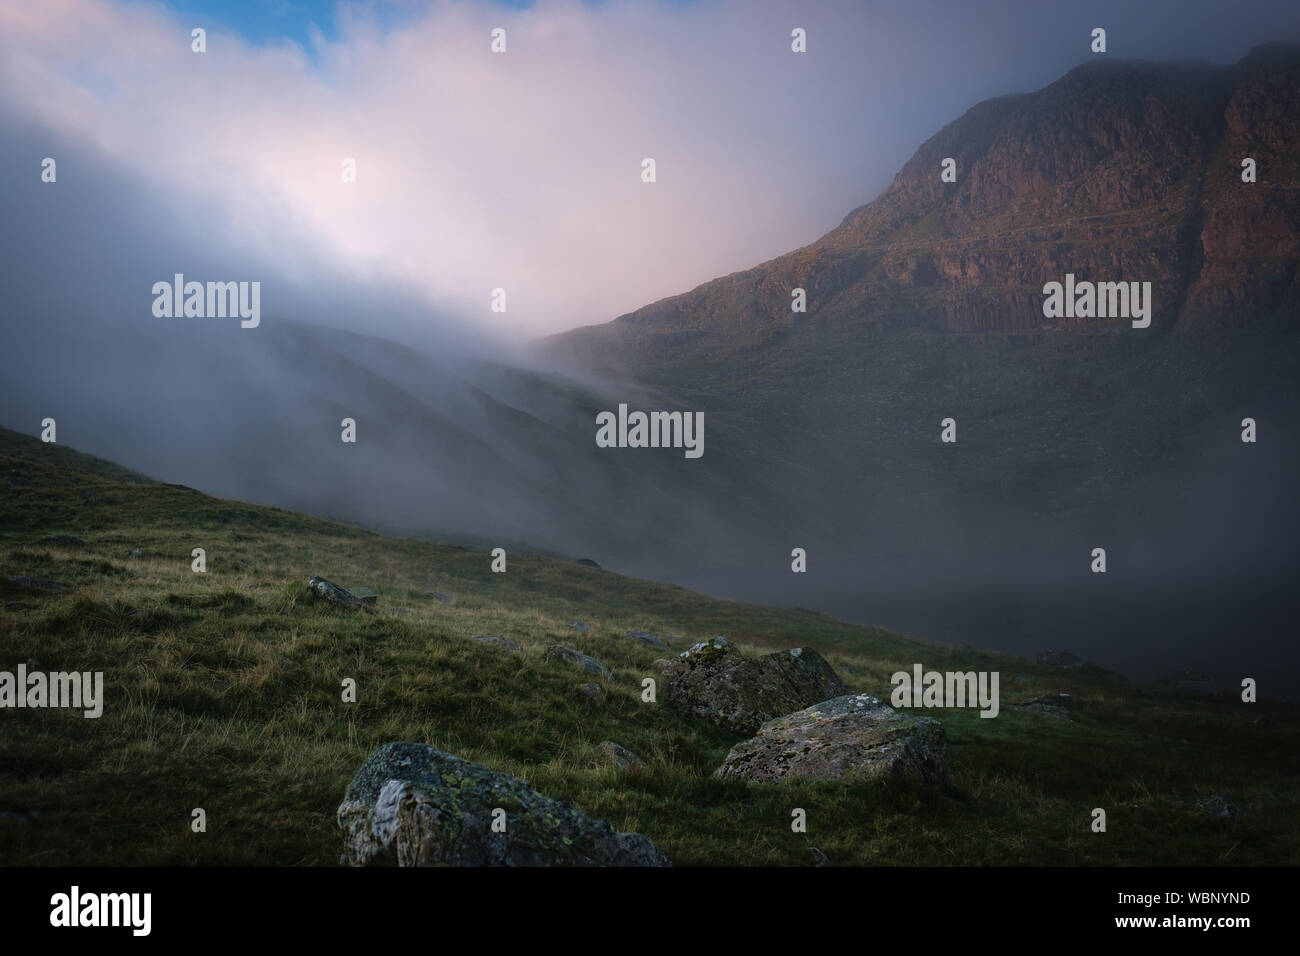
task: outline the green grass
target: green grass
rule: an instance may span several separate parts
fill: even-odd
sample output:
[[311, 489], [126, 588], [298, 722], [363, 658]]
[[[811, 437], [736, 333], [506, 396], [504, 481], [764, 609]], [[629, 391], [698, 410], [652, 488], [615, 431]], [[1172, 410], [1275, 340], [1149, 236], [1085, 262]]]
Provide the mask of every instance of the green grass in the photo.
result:
[[[0, 812], [40, 814], [24, 821], [0, 815], [0, 863], [26, 865], [145, 864], [334, 865], [343, 847], [333, 814], [353, 773], [375, 747], [392, 740], [421, 741], [514, 775], [623, 829], [646, 833], [680, 865], [809, 865], [814, 845], [835, 865], [964, 864], [1293, 864], [1300, 861], [1300, 724], [1292, 707], [1207, 696], [1160, 696], [1095, 667], [1060, 671], [1001, 654], [934, 644], [800, 610], [741, 605], [540, 555], [511, 553], [507, 574], [491, 574], [488, 551], [384, 536], [302, 515], [222, 500], [149, 480], [57, 446], [0, 429], [0, 669], [104, 671], [106, 707], [97, 721], [63, 709], [0, 711]], [[943, 712], [954, 785], [944, 792], [903, 784], [748, 784], [710, 776], [739, 737], [640, 700], [641, 678], [654, 675], [657, 652], [622, 637], [632, 627], [658, 632], [677, 649], [720, 633], [749, 654], [806, 645], [824, 652], [852, 689], [887, 697], [890, 674], [920, 661], [928, 669], [997, 670], [1002, 677], [1002, 715], [990, 721], [971, 711]], [[604, 705], [576, 693], [586, 674], [543, 656], [550, 643], [568, 644], [603, 660], [613, 671]], [[379, 591], [378, 611], [353, 612], [315, 602], [304, 584], [312, 574]], [[1026, 697], [1064, 691], [1077, 699], [1072, 722], [1014, 709]], [[601, 760], [596, 746], [609, 738], [646, 759], [644, 772], [619, 776]], [[1225, 795], [1243, 814], [1236, 827], [1201, 817], [1192, 804], [1213, 792]], [[56, 579], [70, 588], [61, 594], [30, 591], [8, 581], [11, 575]], [[517, 656], [472, 641], [474, 634], [502, 634], [525, 649]], [[61, 547], [43, 539], [54, 532], [78, 535], [86, 546]], [[1089, 830], [1094, 806], [1108, 810], [1107, 833]], [[790, 812], [807, 810], [808, 834], [791, 833]], [[190, 570], [194, 547], [207, 549], [208, 573]], [[208, 832], [191, 833], [190, 812], [206, 810]], [[358, 684], [358, 703], [341, 702], [341, 680]], [[431, 589], [455, 596], [451, 604], [426, 596]], [[575, 617], [592, 626], [586, 634], [568, 628]]]

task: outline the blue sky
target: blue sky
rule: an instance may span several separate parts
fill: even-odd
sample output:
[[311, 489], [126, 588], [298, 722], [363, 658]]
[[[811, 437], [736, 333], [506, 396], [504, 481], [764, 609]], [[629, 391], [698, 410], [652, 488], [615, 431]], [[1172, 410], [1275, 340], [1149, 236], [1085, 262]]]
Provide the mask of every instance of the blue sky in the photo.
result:
[[[336, 10], [339, 5], [338, 0], [165, 0], [163, 5], [180, 13], [193, 16], [196, 25], [215, 24], [239, 34], [251, 43], [262, 45], [275, 45], [284, 40], [290, 40], [310, 51], [312, 34], [317, 31], [329, 41], [337, 40]], [[409, 18], [420, 15], [433, 4], [433, 0], [379, 0], [373, 3], [358, 4], [373, 9], [378, 22], [384, 27], [397, 27]], [[533, 7], [535, 0], [478, 0], [478, 5], [485, 8], [521, 9]], [[689, 6], [695, 0], [672, 0], [667, 6]], [[600, 0], [587, 0], [591, 6], [600, 6]]]

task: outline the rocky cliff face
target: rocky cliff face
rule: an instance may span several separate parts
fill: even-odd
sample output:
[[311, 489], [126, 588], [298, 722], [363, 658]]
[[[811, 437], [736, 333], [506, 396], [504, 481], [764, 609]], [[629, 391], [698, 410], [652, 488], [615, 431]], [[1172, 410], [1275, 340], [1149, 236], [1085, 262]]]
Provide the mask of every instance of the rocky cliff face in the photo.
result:
[[[726, 352], [792, 339], [901, 324], [958, 332], [1023, 330], [1090, 320], [1044, 318], [1042, 286], [1072, 271], [1078, 280], [1152, 282], [1153, 328], [1188, 322], [1236, 323], [1300, 303], [1300, 46], [1276, 45], [1258, 48], [1234, 67], [1106, 61], [1081, 66], [1042, 91], [983, 102], [925, 142], [878, 199], [850, 213], [840, 226], [810, 246], [641, 309], [601, 327], [568, 333], [552, 342], [590, 359]], [[791, 312], [791, 289], [807, 290], [807, 314]], [[1255, 159], [1257, 182], [1243, 183], [1241, 161]], [[941, 162], [956, 159], [956, 182], [941, 181]]]

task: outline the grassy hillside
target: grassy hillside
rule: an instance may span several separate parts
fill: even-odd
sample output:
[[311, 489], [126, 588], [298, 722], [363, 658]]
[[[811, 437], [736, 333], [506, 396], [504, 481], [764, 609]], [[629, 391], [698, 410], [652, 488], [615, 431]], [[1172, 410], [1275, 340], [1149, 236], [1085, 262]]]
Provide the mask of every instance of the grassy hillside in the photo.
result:
[[[0, 669], [104, 671], [106, 704], [97, 721], [63, 709], [0, 711], [0, 864], [233, 864], [334, 865], [343, 846], [333, 815], [351, 775], [375, 747], [390, 740], [420, 741], [513, 774], [623, 829], [644, 832], [681, 865], [810, 865], [817, 846], [833, 864], [1279, 864], [1300, 862], [1300, 722], [1293, 707], [1202, 696], [1159, 696], [1094, 667], [1060, 670], [969, 648], [950, 648], [808, 612], [726, 602], [550, 557], [511, 553], [507, 574], [491, 574], [487, 551], [383, 536], [303, 515], [208, 497], [190, 489], [155, 482], [38, 439], [0, 430]], [[632, 627], [658, 632], [676, 649], [721, 633], [747, 653], [807, 645], [824, 653], [852, 689], [887, 697], [890, 673], [921, 663], [928, 669], [996, 670], [1002, 674], [1002, 714], [991, 721], [972, 711], [938, 713], [947, 730], [954, 786], [940, 793], [905, 785], [747, 784], [710, 777], [738, 737], [640, 700], [641, 678], [655, 675], [656, 651], [621, 636]], [[587, 675], [542, 653], [555, 642], [599, 657], [614, 671], [602, 705], [576, 691]], [[313, 602], [304, 583], [313, 574], [379, 592], [377, 610], [355, 612]], [[602, 761], [597, 744], [617, 740], [648, 761], [644, 772], [621, 776]], [[1061, 691], [1075, 695], [1073, 720], [1015, 709], [1024, 698]], [[1236, 826], [1201, 815], [1194, 803], [1220, 793], [1242, 812]], [[523, 646], [518, 656], [471, 639], [497, 633]], [[10, 577], [54, 579], [67, 591], [35, 591]], [[1107, 808], [1108, 833], [1089, 831], [1093, 807]], [[788, 828], [793, 807], [808, 811], [807, 835]], [[191, 571], [191, 549], [206, 548], [208, 573]], [[341, 702], [342, 679], [358, 682], [358, 704]], [[190, 812], [207, 811], [208, 833], [191, 833]], [[59, 545], [46, 536], [75, 534], [85, 545]]]

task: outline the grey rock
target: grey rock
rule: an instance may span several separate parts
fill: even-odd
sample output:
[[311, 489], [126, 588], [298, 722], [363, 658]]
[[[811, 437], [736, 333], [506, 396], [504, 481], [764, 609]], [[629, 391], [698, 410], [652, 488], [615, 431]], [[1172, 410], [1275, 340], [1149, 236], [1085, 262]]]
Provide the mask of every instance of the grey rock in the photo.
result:
[[314, 576], [307, 582], [313, 594], [318, 598], [340, 606], [357, 608], [362, 606], [362, 601], [350, 591], [318, 576]]
[[935, 719], [901, 714], [870, 694], [842, 696], [764, 723], [755, 737], [734, 746], [715, 775], [721, 777], [733, 776], [761, 782], [771, 782], [793, 777], [822, 780], [859, 781], [891, 776], [907, 776], [937, 787], [949, 782], [944, 727]]
[[[379, 747], [367, 760], [350, 783], [336, 816], [345, 835], [347, 860], [351, 865], [451, 866], [670, 866], [668, 856], [641, 834], [616, 832], [607, 822], [590, 817], [570, 804], [546, 797], [521, 780], [418, 743], [396, 742]], [[492, 831], [493, 811], [499, 807], [506, 812], [506, 833]]]
[[669, 649], [667, 644], [660, 638], [656, 635], [643, 630], [630, 630], [625, 635], [627, 638], [652, 647], [665, 650]]
[[490, 645], [509, 652], [516, 653], [521, 653], [522, 649], [520, 645], [513, 641], [505, 638], [499, 635], [475, 635], [472, 639], [479, 643]]
[[561, 660], [572, 664], [579, 665], [591, 672], [607, 678], [611, 676], [609, 668], [599, 661], [574, 649], [558, 645], [550, 645], [546, 651], [546, 657]]
[[825, 659], [812, 649], [800, 648], [777, 652], [753, 659], [745, 658], [723, 639], [719, 637], [693, 646], [661, 671], [661, 697], [667, 704], [680, 712], [695, 716], [740, 734], [753, 735], [764, 722], [818, 702], [849, 693], [847, 687]]
[[144, 553], [142, 549], [138, 547], [126, 552], [126, 557], [139, 559], [144, 557]]
[[453, 597], [440, 591], [431, 590], [425, 592], [425, 596], [430, 597], [445, 603], [453, 602]]
[[1198, 811], [1211, 818], [1227, 820], [1235, 823], [1239, 819], [1240, 815], [1237, 809], [1221, 795], [1215, 794], [1208, 798], [1198, 801], [1195, 805]]
[[603, 703], [606, 697], [606, 692], [604, 688], [601, 684], [592, 682], [579, 685], [577, 689], [579, 693], [589, 698], [598, 703]]
[[636, 771], [645, 768], [645, 762], [635, 753], [615, 742], [607, 740], [599, 744], [599, 748], [617, 770], [625, 772]]
[[569, 628], [583, 634], [589, 630], [589, 626], [579, 620], [570, 621]]
[[390, 613], [398, 615], [409, 615], [410, 612], [409, 608], [397, 606], [390, 606], [385, 609]]
[[826, 854], [816, 847], [810, 847], [809, 852], [813, 866], [820, 867], [826, 866], [829, 862]]
[[579, 558], [575, 563], [588, 567], [596, 568], [600, 568], [600, 565], [592, 559], [586, 558]]
[[374, 589], [368, 587], [358, 587], [351, 590], [352, 595], [364, 606], [376, 606], [378, 594]]

